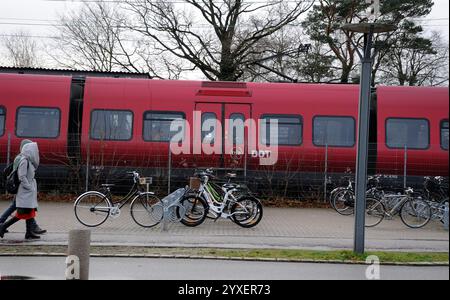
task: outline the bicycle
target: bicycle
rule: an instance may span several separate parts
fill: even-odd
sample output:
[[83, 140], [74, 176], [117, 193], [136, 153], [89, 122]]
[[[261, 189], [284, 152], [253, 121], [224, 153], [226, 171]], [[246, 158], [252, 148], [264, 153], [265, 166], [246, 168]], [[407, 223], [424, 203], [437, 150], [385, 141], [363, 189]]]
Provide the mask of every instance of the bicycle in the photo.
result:
[[[384, 209], [383, 205], [380, 201], [379, 198], [382, 193], [378, 186], [379, 182], [379, 176], [370, 176], [368, 179], [368, 186], [369, 188], [366, 192], [365, 215], [365, 227], [369, 228], [377, 226], [384, 219]], [[354, 214], [356, 196], [353, 188], [354, 183], [351, 178], [348, 178], [348, 183], [347, 187], [339, 187], [333, 190], [330, 199], [332, 207], [341, 215], [348, 216]]]
[[208, 170], [196, 172], [195, 175], [198, 180], [197, 184], [181, 201], [182, 205], [187, 207], [184, 216], [181, 221], [184, 225], [192, 227], [197, 226], [203, 223], [209, 213], [211, 214], [213, 219], [217, 220], [221, 218], [231, 219], [235, 223], [240, 226], [246, 228], [250, 228], [255, 226], [261, 221], [263, 214], [263, 208], [261, 202], [255, 197], [251, 193], [248, 189], [242, 185], [232, 183], [231, 179], [236, 177], [235, 174], [229, 174], [229, 181], [221, 186], [211, 182], [211, 178], [214, 177], [212, 169], [206, 169]]
[[[340, 214], [346, 216], [354, 214], [354, 203], [355, 199], [354, 186], [354, 181], [349, 177], [347, 179], [348, 183], [346, 187], [338, 187], [333, 190], [330, 195], [330, 205]], [[381, 200], [384, 194], [383, 190], [379, 189], [379, 183], [380, 175], [370, 176], [368, 179], [366, 195], [367, 198], [373, 198], [377, 200]]]
[[448, 208], [449, 199], [447, 197], [440, 202], [425, 200], [430, 206], [431, 208], [431, 219], [434, 220], [438, 221], [444, 224], [445, 216], [446, 212], [446, 208]]
[[425, 197], [429, 200], [434, 201], [439, 203], [444, 202], [446, 202], [442, 200], [448, 199], [448, 180], [441, 176], [431, 177], [428, 176], [424, 178], [423, 189], [423, 193]]
[[109, 217], [116, 218], [120, 216], [121, 209], [129, 202], [131, 201], [130, 211], [133, 221], [140, 226], [146, 228], [150, 228], [159, 224], [163, 217], [163, 202], [152, 192], [144, 191], [143, 185], [148, 187], [151, 183], [151, 178], [142, 178], [136, 171], [126, 173], [133, 176], [133, 185], [127, 195], [118, 201], [114, 201], [111, 192], [111, 188], [115, 184], [102, 184], [102, 190], [92, 190], [84, 193], [77, 198], [74, 203], [74, 212], [77, 219], [80, 223], [88, 227], [97, 227], [104, 223]]
[[[420, 197], [414, 197], [414, 191], [412, 188], [408, 188], [403, 195], [385, 195], [385, 201], [394, 202], [395, 200], [395, 203], [391, 209], [386, 210], [385, 206], [380, 200], [377, 206], [372, 207], [369, 213], [381, 219], [377, 226], [386, 217], [392, 218], [396, 215], [399, 214], [402, 221], [407, 227], [415, 229], [424, 227], [431, 220], [432, 214], [430, 205]], [[374, 200], [369, 198], [368, 200]], [[389, 199], [394, 198], [396, 199]]]
[[431, 219], [439, 221], [444, 224], [446, 205], [448, 205], [449, 200], [448, 193], [448, 179], [441, 176], [432, 177], [426, 176], [424, 181], [423, 188], [423, 196], [426, 202], [430, 205], [431, 209]]

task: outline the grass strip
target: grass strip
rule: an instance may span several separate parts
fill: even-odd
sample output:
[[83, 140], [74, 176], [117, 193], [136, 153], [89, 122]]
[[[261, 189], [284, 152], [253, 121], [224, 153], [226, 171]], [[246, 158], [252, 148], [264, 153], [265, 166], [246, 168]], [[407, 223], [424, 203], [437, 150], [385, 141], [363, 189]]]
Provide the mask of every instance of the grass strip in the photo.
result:
[[[449, 263], [449, 253], [435, 252], [395, 252], [381, 251], [367, 252], [363, 255], [358, 255], [349, 250], [333, 251], [300, 250], [292, 249], [235, 249], [213, 248], [176, 248], [112, 246], [91, 246], [91, 254], [98, 254], [106, 256], [123, 255], [145, 256], [149, 255], [180, 256], [198, 256], [219, 257], [234, 258], [288, 260], [321, 261], [338, 261], [347, 262], [364, 263], [369, 255], [374, 255], [379, 258], [381, 263]], [[68, 248], [64, 246], [42, 245], [0, 245], [0, 255], [23, 255], [40, 253], [41, 254], [65, 254]]]

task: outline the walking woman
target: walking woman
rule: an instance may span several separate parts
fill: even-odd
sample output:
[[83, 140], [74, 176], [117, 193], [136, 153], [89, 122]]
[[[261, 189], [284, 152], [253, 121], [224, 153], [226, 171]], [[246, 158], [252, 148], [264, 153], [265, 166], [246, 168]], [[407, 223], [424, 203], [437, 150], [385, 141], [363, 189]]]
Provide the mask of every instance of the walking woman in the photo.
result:
[[39, 165], [39, 152], [37, 143], [33, 142], [24, 145], [21, 152], [22, 157], [19, 162], [17, 171], [20, 184], [15, 200], [17, 209], [15, 216], [11, 218], [0, 226], [0, 237], [3, 238], [4, 234], [8, 227], [14, 224], [20, 220], [26, 220], [26, 230], [25, 239], [39, 239], [40, 237], [33, 232], [34, 218], [35, 218], [38, 205], [37, 198], [37, 184], [35, 178], [35, 172]]
[[[15, 214], [16, 210], [15, 196], [11, 204], [3, 213], [0, 217], [0, 227], [14, 212]], [[25, 140], [22, 140], [20, 145], [19, 154], [15, 157], [13, 165], [13, 170], [17, 170], [19, 163], [23, 157], [22, 157], [21, 153], [23, 146], [27, 144], [32, 143], [32, 141], [28, 139], [23, 139]], [[35, 220], [36, 219], [32, 219], [33, 227], [33, 232], [36, 234], [40, 235], [46, 233], [47, 231], [41, 228], [40, 227]], [[4, 233], [8, 233], [7, 229]]]

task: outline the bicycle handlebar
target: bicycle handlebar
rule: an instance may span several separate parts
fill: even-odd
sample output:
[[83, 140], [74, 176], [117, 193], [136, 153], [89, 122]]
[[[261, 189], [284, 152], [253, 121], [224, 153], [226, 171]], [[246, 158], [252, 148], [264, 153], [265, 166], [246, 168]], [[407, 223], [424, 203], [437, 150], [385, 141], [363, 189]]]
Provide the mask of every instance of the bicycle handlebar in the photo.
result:
[[209, 168], [208, 168], [204, 170], [196, 170], [194, 174], [196, 176], [202, 177], [206, 176], [207, 177], [211, 177], [215, 178], [213, 169]]
[[133, 177], [134, 182], [138, 182], [140, 177], [139, 173], [136, 171], [129, 171], [127, 172], [126, 173], [126, 174], [134, 176]]

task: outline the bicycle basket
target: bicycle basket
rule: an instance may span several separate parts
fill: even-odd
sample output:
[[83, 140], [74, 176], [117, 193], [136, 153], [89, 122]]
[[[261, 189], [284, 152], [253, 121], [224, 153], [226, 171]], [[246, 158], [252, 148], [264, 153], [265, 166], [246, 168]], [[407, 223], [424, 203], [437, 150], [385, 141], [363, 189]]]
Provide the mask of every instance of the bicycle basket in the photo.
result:
[[194, 190], [198, 190], [200, 189], [201, 181], [199, 178], [195, 177], [190, 177], [189, 184], [190, 189]]
[[143, 177], [139, 178], [139, 184], [142, 185], [152, 184], [152, 177]]

